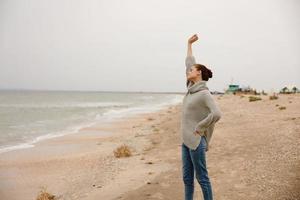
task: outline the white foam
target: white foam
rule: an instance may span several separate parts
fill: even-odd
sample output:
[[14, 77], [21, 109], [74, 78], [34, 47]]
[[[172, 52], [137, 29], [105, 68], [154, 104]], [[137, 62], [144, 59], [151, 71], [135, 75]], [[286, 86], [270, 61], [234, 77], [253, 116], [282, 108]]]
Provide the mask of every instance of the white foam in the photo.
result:
[[5, 147], [0, 149], [0, 153], [8, 152], [11, 151], [21, 149], [30, 148], [34, 146], [35, 145], [33, 145], [29, 143], [22, 143], [24, 144], [14, 145], [16, 146]]
[[153, 112], [160, 110], [168, 106], [180, 103], [182, 101], [183, 97], [182, 95], [176, 95], [174, 98], [169, 101], [163, 103], [151, 105], [145, 105], [127, 108], [119, 109], [112, 109], [106, 112], [101, 115], [97, 115], [96, 119], [101, 119], [105, 118], [111, 120], [118, 118], [122, 118], [129, 115], [140, 114], [142, 113]]
[[[35, 146], [34, 144], [41, 141], [53, 138], [64, 136], [64, 135], [77, 133], [79, 130], [85, 127], [89, 127], [99, 122], [100, 121], [107, 120], [112, 121], [110, 120], [122, 118], [126, 116], [137, 114], [152, 112], [154, 112], [164, 108], [167, 106], [173, 105], [177, 104], [181, 102], [183, 98], [183, 95], [175, 95], [175, 97], [166, 102], [160, 103], [161, 104], [147, 105], [137, 106], [133, 107], [116, 109], [112, 109], [100, 115], [100, 114], [97, 115], [94, 121], [83, 124], [76, 126], [70, 127], [63, 131], [52, 133], [46, 134], [48, 135], [39, 136], [32, 140], [28, 142], [8, 147], [0, 148], [0, 153], [2, 153], [16, 150], [20, 149], [31, 148]], [[115, 101], [114, 103], [105, 102], [103, 103], [96, 103], [90, 104], [88, 103], [84, 104], [85, 106], [89, 105], [92, 107], [99, 106], [99, 105], [108, 107], [108, 105], [112, 106], [116, 105]], [[127, 103], [118, 103], [117, 105], [130, 105]], [[151, 99], [152, 98], [148, 96], [147, 98]]]
[[41, 141], [58, 137], [64, 136], [69, 134], [73, 134], [79, 132], [79, 130], [85, 127], [89, 127], [95, 124], [97, 122], [91, 122], [68, 128], [66, 130], [58, 132], [46, 134], [46, 135], [39, 136], [32, 140], [28, 142], [23, 143], [7, 147], [1, 148], [0, 149], [0, 154], [3, 153], [20, 149], [30, 148], [34, 147], [36, 143]]

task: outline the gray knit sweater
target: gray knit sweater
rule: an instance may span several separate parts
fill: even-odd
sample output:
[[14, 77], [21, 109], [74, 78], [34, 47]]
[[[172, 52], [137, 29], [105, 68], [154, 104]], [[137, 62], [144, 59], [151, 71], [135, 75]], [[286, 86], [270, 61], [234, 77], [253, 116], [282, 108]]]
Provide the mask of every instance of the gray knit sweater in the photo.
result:
[[[182, 141], [185, 145], [191, 149], [195, 150], [200, 142], [201, 136], [204, 136], [207, 142], [206, 152], [209, 148], [209, 143], [211, 139], [213, 132], [215, 124], [221, 117], [221, 113], [212, 96], [207, 86], [206, 85], [206, 81], [199, 81], [193, 84], [190, 80], [187, 83], [187, 88], [188, 90], [183, 100], [181, 125]], [[194, 56], [188, 56], [185, 61], [186, 67], [186, 75], [189, 69], [196, 63]], [[202, 135], [195, 135], [194, 133], [197, 129]]]

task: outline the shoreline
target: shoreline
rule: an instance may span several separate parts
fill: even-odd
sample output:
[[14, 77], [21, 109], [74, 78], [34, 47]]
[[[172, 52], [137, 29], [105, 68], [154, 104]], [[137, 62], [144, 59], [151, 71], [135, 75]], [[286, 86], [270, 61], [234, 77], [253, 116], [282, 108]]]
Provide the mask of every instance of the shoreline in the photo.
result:
[[42, 141], [65, 136], [79, 133], [83, 129], [94, 126], [100, 123], [114, 123], [114, 122], [129, 116], [133, 116], [143, 114], [157, 112], [160, 110], [164, 109], [169, 106], [175, 105], [180, 103], [179, 99], [179, 93], [178, 95], [168, 102], [165, 102], [153, 105], [140, 106], [125, 108], [118, 110], [110, 110], [104, 113], [103, 112], [101, 117], [96, 116], [94, 120], [89, 120], [79, 126], [77, 125], [70, 126], [69, 128], [57, 132], [51, 133], [44, 135], [37, 136], [29, 141], [25, 141], [21, 143], [17, 144], [13, 144], [6, 147], [0, 147], [0, 155], [7, 152], [25, 149], [30, 148], [34, 148], [36, 144]]
[[[80, 134], [73, 134], [40, 142], [35, 148], [9, 152], [0, 155], [0, 194], [3, 199], [34, 199], [42, 186], [46, 187], [47, 191], [63, 199], [82, 200], [107, 199], [117, 200], [164, 199], [183, 199], [183, 184], [181, 174], [180, 124], [181, 110], [181, 104], [169, 106], [156, 112], [142, 114], [120, 119], [111, 123], [99, 124], [81, 130]], [[300, 131], [300, 116], [298, 111], [300, 107], [300, 95], [290, 96], [280, 95], [278, 100], [269, 100], [267, 96], [263, 96], [261, 101], [249, 102], [247, 96], [243, 98], [239, 96], [227, 95], [222, 96], [213, 95], [221, 109], [223, 117], [216, 126], [207, 156], [207, 164], [215, 198], [224, 200], [257, 199], [271, 200], [288, 199], [295, 200], [300, 198], [300, 149], [299, 145]], [[132, 156], [127, 158], [114, 158], [113, 151], [122, 144], [128, 145], [132, 151]], [[198, 183], [195, 181], [195, 198], [202, 198]], [[287, 107], [281, 111], [277, 105]]]

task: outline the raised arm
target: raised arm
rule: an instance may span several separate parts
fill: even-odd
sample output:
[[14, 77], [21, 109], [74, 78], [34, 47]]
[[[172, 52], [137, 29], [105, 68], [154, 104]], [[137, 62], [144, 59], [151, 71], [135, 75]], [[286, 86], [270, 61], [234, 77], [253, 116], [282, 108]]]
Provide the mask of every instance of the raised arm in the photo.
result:
[[192, 44], [198, 40], [198, 38], [197, 34], [195, 34], [189, 38], [188, 41], [187, 56], [187, 57], [192, 56], [193, 56], [192, 49]]
[[[195, 34], [188, 39], [187, 54], [185, 61], [186, 69], [186, 77], [188, 73], [188, 72], [192, 66], [196, 63], [195, 58], [193, 55], [192, 48], [192, 44], [196, 41], [198, 40], [198, 36]], [[188, 86], [190, 82], [190, 81], [187, 80], [186, 84], [187, 86], [188, 88]]]

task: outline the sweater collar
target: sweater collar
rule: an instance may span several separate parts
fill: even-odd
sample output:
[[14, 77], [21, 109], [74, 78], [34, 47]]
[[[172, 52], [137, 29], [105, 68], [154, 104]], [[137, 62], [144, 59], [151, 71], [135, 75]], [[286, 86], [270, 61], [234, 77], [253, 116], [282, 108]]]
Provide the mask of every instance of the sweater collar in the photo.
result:
[[203, 90], [207, 89], [208, 91], [208, 87], [206, 85], [206, 81], [202, 81], [204, 80], [200, 81], [199, 81], [195, 83], [188, 88], [188, 93], [192, 94], [197, 92]]

